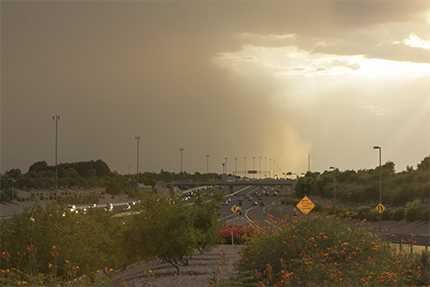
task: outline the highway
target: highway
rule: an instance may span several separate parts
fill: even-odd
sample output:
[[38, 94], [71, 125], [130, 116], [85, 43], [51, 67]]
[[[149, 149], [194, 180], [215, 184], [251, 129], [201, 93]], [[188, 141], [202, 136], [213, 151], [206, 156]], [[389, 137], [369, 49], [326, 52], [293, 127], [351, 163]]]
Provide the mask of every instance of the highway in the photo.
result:
[[[293, 205], [282, 205], [278, 196], [273, 196], [273, 192], [271, 187], [250, 186], [248, 188], [239, 190], [224, 197], [228, 200], [220, 207], [220, 219], [227, 225], [243, 225], [248, 224], [260, 230], [269, 230], [280, 227], [275, 222], [281, 219], [302, 218], [304, 217]], [[374, 232], [379, 234], [384, 239], [393, 243], [399, 243], [408, 244], [412, 243], [417, 246], [422, 246], [429, 245], [429, 236], [421, 234], [401, 233], [392, 230], [389, 232], [386, 230], [379, 231], [377, 227], [377, 223], [369, 223], [363, 227], [371, 229]], [[241, 207], [241, 215], [232, 214], [231, 208], [234, 204]], [[265, 189], [271, 195], [263, 195]], [[276, 212], [271, 213], [276, 209]], [[352, 222], [352, 224], [357, 224]]]

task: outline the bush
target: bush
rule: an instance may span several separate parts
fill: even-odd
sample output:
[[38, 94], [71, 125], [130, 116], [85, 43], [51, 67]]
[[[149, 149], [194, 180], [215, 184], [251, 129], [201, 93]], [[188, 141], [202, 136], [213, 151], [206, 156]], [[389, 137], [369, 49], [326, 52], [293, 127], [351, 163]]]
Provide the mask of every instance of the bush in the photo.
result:
[[[405, 257], [394, 254], [389, 246], [385, 244], [373, 234], [365, 230], [354, 228], [336, 219], [314, 217], [298, 221], [283, 227], [279, 232], [263, 234], [252, 239], [244, 249], [239, 268], [239, 274], [247, 274], [251, 276], [252, 286], [259, 284], [267, 286], [406, 286], [416, 285], [425, 281], [418, 258]], [[232, 280], [239, 280], [240, 276]]]
[[108, 266], [114, 268], [122, 266], [126, 260], [121, 249], [119, 237], [124, 226], [105, 212], [101, 210], [89, 211], [87, 215], [65, 212], [57, 206], [50, 206], [45, 209], [36, 208], [14, 218], [10, 220], [0, 222], [1, 235], [0, 250], [9, 256], [0, 258], [0, 269], [16, 269], [25, 274], [31, 275], [44, 274], [53, 277], [68, 280], [84, 275], [93, 278], [96, 272]]
[[405, 217], [407, 221], [414, 221], [421, 220], [422, 216], [421, 215], [421, 204], [419, 200], [413, 200], [415, 201], [411, 201], [406, 204], [405, 213]]
[[187, 206], [179, 204], [173, 199], [158, 198], [154, 196], [148, 196], [143, 202], [143, 207], [140, 214], [132, 218], [130, 224], [131, 228], [125, 233], [124, 239], [125, 251], [128, 257], [137, 260], [145, 259], [145, 260], [157, 258], [174, 266], [179, 274], [180, 269], [180, 265], [186, 265], [189, 259], [194, 253], [196, 249], [201, 249], [215, 243], [215, 225], [217, 221], [215, 214], [212, 210], [208, 208], [209, 212], [207, 213], [203, 211], [203, 207], [193, 205]]

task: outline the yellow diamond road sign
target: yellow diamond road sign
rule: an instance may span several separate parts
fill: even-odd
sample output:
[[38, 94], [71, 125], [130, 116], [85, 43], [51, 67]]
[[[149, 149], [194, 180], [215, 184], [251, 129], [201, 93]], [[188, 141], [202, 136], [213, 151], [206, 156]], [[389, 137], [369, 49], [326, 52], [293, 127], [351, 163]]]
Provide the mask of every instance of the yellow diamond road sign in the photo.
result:
[[306, 215], [310, 213], [311, 212], [314, 207], [315, 209], [315, 204], [306, 196], [304, 196], [296, 206], [302, 213]]
[[376, 211], [380, 214], [382, 214], [385, 210], [385, 208], [383, 204], [381, 203], [379, 203], [376, 207]]

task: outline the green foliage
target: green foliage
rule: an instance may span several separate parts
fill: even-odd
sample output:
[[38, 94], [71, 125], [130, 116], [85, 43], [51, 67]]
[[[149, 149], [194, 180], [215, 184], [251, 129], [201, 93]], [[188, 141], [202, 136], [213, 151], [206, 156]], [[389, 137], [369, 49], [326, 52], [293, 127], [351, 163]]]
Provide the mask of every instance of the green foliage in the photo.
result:
[[87, 215], [65, 212], [57, 206], [52, 205], [44, 209], [38, 207], [12, 219], [1, 221], [0, 251], [9, 254], [0, 258], [0, 269], [6, 269], [15, 268], [24, 274], [31, 275], [44, 274], [62, 280], [68, 280], [85, 275], [93, 278], [96, 272], [107, 267], [118, 267], [125, 264], [126, 259], [122, 252], [119, 237], [125, 227], [118, 221], [111, 218], [109, 214], [101, 210], [90, 210]]
[[145, 200], [140, 214], [134, 217], [130, 224], [131, 228], [125, 233], [124, 239], [127, 246], [126, 253], [128, 257], [137, 260], [158, 258], [173, 265], [179, 274], [179, 266], [186, 264], [196, 249], [202, 249], [210, 245], [215, 243], [215, 228], [217, 220], [213, 209], [195, 205], [185, 206], [177, 203], [172, 199], [164, 199], [152, 196], [148, 196]]
[[[394, 254], [391, 248], [368, 231], [352, 227], [336, 219], [313, 217], [298, 221], [282, 227], [280, 231], [272, 233], [265, 233], [252, 239], [244, 249], [239, 269], [239, 276], [234, 280], [243, 280], [245, 273], [246, 283], [250, 286], [281, 286], [415, 286], [429, 283], [425, 273], [421, 272], [428, 264], [428, 258], [421, 258]], [[233, 286], [228, 284], [223, 286]]]
[[29, 168], [29, 173], [38, 173], [44, 171], [45, 171], [50, 168], [49, 167], [46, 161], [40, 161], [33, 163]]
[[[410, 168], [406, 171], [395, 174], [395, 166], [393, 162], [388, 162], [382, 166], [374, 169], [354, 171], [352, 170], [341, 171], [337, 170], [320, 173], [313, 173], [309, 172], [303, 177], [299, 178], [296, 187], [296, 194], [300, 199], [304, 194], [320, 196], [326, 198], [333, 198], [335, 187], [337, 191], [337, 199], [349, 204], [375, 204], [379, 199], [379, 193], [378, 182], [381, 175], [382, 182], [383, 201], [386, 206], [395, 207], [405, 207], [406, 203], [416, 200], [420, 200], [423, 202], [430, 200], [430, 157], [427, 157], [419, 164], [417, 169]], [[410, 218], [414, 217], [416, 218], [421, 216], [411, 214]]]
[[420, 211], [422, 210], [421, 206], [421, 202], [418, 200], [413, 200], [415, 201], [408, 202], [406, 205], [405, 212], [405, 216], [406, 220], [411, 221], [416, 221], [421, 219], [422, 212]]

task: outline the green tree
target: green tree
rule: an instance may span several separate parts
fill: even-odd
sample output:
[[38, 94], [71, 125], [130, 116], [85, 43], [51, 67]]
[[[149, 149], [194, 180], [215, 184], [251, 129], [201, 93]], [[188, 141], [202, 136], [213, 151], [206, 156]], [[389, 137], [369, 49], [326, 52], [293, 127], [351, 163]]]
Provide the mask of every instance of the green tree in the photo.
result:
[[199, 237], [194, 227], [192, 219], [189, 215], [189, 210], [183, 206], [175, 204], [173, 200], [169, 200], [152, 197], [146, 199], [140, 214], [134, 217], [130, 223], [130, 228], [126, 233], [124, 238], [127, 243], [127, 248], [126, 253], [130, 258], [139, 259], [151, 259], [158, 258], [174, 266], [177, 272], [180, 273], [180, 266], [188, 264], [188, 260], [198, 246], [198, 242]]

